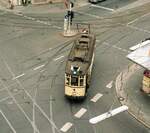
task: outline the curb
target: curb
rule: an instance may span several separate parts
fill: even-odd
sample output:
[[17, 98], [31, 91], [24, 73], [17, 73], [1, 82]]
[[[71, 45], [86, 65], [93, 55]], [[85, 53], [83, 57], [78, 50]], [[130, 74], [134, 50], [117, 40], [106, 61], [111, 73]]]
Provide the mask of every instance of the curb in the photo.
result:
[[[124, 70], [117, 76], [115, 84], [116, 92], [119, 102], [123, 105], [125, 105], [125, 101], [124, 103], [125, 99], [125, 95], [120, 93], [121, 90], [122, 92], [122, 82], [121, 81], [123, 76], [121, 75], [125, 75], [125, 79], [124, 77], [125, 83], [126, 81], [135, 71], [136, 69], [137, 71], [140, 67], [138, 65], [134, 64], [132, 66], [128, 67], [129, 68]], [[128, 112], [130, 115], [131, 115], [137, 120], [141, 123], [147, 128], [150, 128], [150, 125], [148, 124], [144, 121], [136, 116], [130, 109], [130, 106]], [[128, 69], [131, 69], [131, 72], [128, 71]]]

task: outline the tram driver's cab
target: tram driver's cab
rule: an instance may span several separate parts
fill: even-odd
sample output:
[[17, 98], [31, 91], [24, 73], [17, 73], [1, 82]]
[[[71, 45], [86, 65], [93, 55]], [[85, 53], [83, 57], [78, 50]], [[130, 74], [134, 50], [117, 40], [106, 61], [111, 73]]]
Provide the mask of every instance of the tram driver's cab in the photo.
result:
[[85, 75], [81, 75], [80, 72], [80, 67], [73, 67], [72, 65], [71, 70], [71, 74], [67, 74], [66, 72], [65, 77], [65, 95], [69, 97], [69, 96], [72, 97], [84, 97], [86, 92], [86, 77]]

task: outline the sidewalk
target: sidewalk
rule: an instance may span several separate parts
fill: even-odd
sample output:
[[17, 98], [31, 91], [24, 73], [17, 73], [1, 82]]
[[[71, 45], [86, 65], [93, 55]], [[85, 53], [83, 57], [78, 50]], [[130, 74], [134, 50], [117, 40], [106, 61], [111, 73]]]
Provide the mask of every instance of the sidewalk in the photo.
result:
[[121, 104], [126, 105], [129, 107], [129, 113], [135, 117], [135, 118], [141, 122], [146, 126], [150, 128], [150, 105], [149, 107], [150, 101], [150, 96], [149, 96], [145, 94], [140, 90], [142, 87], [143, 69], [144, 68], [138, 67], [140, 66], [133, 64], [135, 65], [133, 65], [129, 67], [121, 73], [118, 76], [116, 80], [116, 90], [119, 101], [120, 99]]
[[[46, 4], [36, 5], [30, 4], [26, 6], [15, 6], [14, 9], [11, 10], [6, 7], [8, 6], [4, 6], [4, 5], [0, 0], [0, 9], [3, 10], [14, 12], [18, 12], [28, 14], [42, 14], [53, 13], [57, 13], [66, 11], [66, 9], [64, 3], [54, 3]], [[83, 6], [85, 6], [89, 4], [87, 1], [88, 0], [76, 0], [75, 4], [75, 8], [78, 7], [76, 8]]]

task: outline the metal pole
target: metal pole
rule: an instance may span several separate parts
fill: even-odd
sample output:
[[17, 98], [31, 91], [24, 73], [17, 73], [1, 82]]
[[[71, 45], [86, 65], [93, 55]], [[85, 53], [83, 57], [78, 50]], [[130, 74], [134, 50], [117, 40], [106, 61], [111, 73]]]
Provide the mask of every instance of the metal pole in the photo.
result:
[[[69, 33], [71, 29], [71, 23], [70, 25], [71, 21], [71, 16], [69, 16], [69, 19], [68, 23], [69, 21], [68, 29]], [[70, 2], [69, 12], [70, 11], [71, 12], [72, 11], [71, 4]]]

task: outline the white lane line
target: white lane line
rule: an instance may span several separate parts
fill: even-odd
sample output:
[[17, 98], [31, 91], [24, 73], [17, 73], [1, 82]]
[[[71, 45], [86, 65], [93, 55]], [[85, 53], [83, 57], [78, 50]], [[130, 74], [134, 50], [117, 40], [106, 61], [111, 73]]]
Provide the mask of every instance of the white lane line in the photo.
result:
[[95, 5], [91, 4], [91, 8], [92, 7], [98, 8], [106, 10], [113, 12], [116, 11], [114, 9], [101, 6], [97, 5]]
[[[50, 118], [53, 122], [54, 120], [53, 119], [53, 115], [52, 102], [52, 96], [50, 96]], [[52, 133], [55, 133], [55, 129], [52, 125]]]
[[74, 116], [78, 118], [79, 118], [85, 114], [87, 110], [88, 109], [82, 108], [74, 115]]
[[[33, 125], [33, 123], [26, 113], [17, 101], [15, 97], [4, 83], [4, 82], [0, 80], [0, 81], [6, 89], [9, 95], [13, 100], [17, 106], [21, 111], [24, 115], [28, 121], [29, 121], [33, 128], [36, 128], [36, 129], [35, 129], [37, 133], [40, 133], [38, 129], [37, 129], [38, 128], [34, 126], [36, 125]], [[7, 62], [2, 58], [4, 63], [6, 66], [9, 72], [10, 72], [13, 77], [15, 77], [15, 75], [12, 71]], [[19, 85], [22, 85], [18, 79], [15, 79]], [[25, 93], [25, 89], [23, 87], [23, 89]], [[31, 97], [30, 98], [31, 100]], [[32, 100], [33, 102], [33, 99]]]
[[73, 124], [69, 122], [67, 122], [60, 130], [63, 132], [67, 132], [72, 126]]
[[59, 57], [54, 59], [54, 61], [56, 61], [64, 57], [65, 56], [61, 56]]
[[0, 99], [0, 103], [10, 98], [8, 95], [7, 97], [6, 97], [2, 99]]
[[137, 30], [142, 32], [149, 33], [150, 35], [150, 31], [148, 30], [144, 30], [146, 29], [139, 28], [135, 26], [130, 25], [126, 25], [126, 27], [128, 27], [132, 29]]
[[1, 109], [0, 112], [6, 121], [13, 132], [14, 133], [16, 133], [16, 131], [13, 127], [12, 125], [6, 117], [4, 113], [3, 113]]
[[142, 18], [147, 16], [150, 15], [150, 13], [146, 13], [148, 14], [145, 14], [131, 21], [126, 24], [129, 25], [134, 23]]
[[110, 87], [111, 89], [113, 85], [113, 81], [109, 81], [111, 82], [107, 84], [106, 87], [110, 89]]
[[[47, 115], [39, 105], [38, 103], [37, 105], [37, 103], [30, 94], [24, 87], [17, 78], [16, 81], [18, 84], [22, 89], [25, 93], [31, 100], [39, 110], [42, 114], [48, 121], [57, 131], [59, 133], [60, 133], [59, 129], [58, 128], [54, 122], [50, 119], [49, 118]], [[20, 107], [16, 100], [11, 94], [11, 92], [7, 89], [9, 88], [6, 88], [8, 92], [11, 97], [12, 99], [13, 97], [13, 100], [17, 102], [15, 102], [17, 105], [21, 110], [24, 114], [28, 120], [28, 122], [29, 120], [32, 125], [32, 126], [34, 129], [33, 122], [31, 122], [30, 117], [29, 119], [27, 115], [21, 107], [21, 105]], [[11, 74], [14, 78], [14, 76], [15, 74], [13, 72], [6, 61], [3, 59], [3, 61], [6, 66], [8, 70]], [[36, 131], [39, 133], [39, 131], [36, 126]]]
[[139, 20], [139, 18], [137, 18], [132, 21], [126, 24], [129, 25]]
[[15, 77], [13, 77], [13, 80], [17, 79], [25, 75], [25, 73], [22, 74]]
[[43, 64], [41, 65], [36, 67], [32, 70], [37, 70], [45, 66], [45, 64]]
[[[5, 101], [11, 98], [12, 97], [8, 96], [2, 99], [0, 99], [0, 103]], [[20, 91], [15, 94], [13, 95], [15, 96], [23, 92], [21, 91]], [[8, 88], [9, 88], [9, 87], [8, 86]]]
[[96, 102], [103, 96], [103, 94], [99, 93], [98, 93], [89, 101]]
[[41, 23], [42, 23], [44, 22], [40, 20], [36, 20], [36, 22]]
[[[115, 45], [112, 45], [113, 48], [117, 49], [124, 52], [130, 53], [131, 52], [127, 50], [119, 47]], [[108, 42], [103, 42], [104, 45], [111, 46], [111, 44], [107, 43]]]
[[34, 132], [35, 133], [36, 133], [36, 129], [35, 131], [36, 127], [36, 123], [35, 116], [35, 106], [34, 102], [36, 102], [37, 89], [36, 87], [35, 90], [33, 100], [34, 100], [33, 105], [32, 115], [34, 115], [32, 117], [34, 129], [33, 128]]

